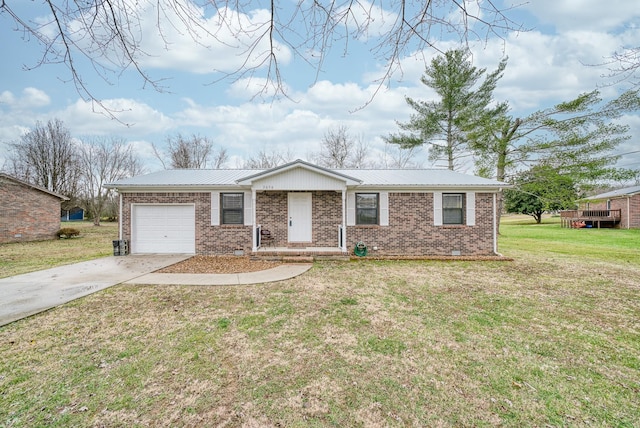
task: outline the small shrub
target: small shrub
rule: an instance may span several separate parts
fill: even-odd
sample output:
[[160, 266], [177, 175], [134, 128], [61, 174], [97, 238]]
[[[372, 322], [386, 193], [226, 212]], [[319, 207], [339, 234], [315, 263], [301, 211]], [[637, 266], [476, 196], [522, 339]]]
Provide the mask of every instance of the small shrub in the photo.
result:
[[61, 228], [56, 234], [56, 235], [59, 239], [63, 239], [72, 238], [80, 235], [80, 231], [78, 229], [72, 228]]

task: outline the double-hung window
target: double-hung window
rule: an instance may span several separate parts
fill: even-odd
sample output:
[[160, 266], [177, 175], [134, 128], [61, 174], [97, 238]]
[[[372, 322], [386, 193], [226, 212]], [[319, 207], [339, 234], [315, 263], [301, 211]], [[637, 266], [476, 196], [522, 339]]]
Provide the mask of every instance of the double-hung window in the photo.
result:
[[356, 224], [361, 225], [379, 225], [379, 193], [356, 193]]
[[464, 199], [465, 194], [451, 193], [444, 193], [442, 196], [442, 223], [451, 225], [464, 224]]
[[221, 193], [220, 196], [221, 220], [221, 224], [227, 224], [240, 225], [244, 223], [243, 213], [244, 214], [244, 193]]

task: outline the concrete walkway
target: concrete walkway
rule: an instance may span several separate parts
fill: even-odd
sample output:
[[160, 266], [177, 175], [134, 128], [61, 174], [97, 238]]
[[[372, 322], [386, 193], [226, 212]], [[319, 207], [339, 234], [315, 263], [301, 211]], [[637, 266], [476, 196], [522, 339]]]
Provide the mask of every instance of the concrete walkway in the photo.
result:
[[152, 273], [127, 281], [128, 284], [187, 285], [241, 285], [273, 282], [285, 280], [303, 274], [311, 268], [313, 264], [292, 263], [294, 264], [285, 264], [266, 270], [252, 272], [232, 274], [210, 274], [162, 273]]
[[0, 279], [0, 326], [7, 324], [121, 283], [133, 284], [218, 285], [257, 284], [285, 280], [303, 273], [311, 268], [312, 264], [285, 264], [272, 269], [255, 272], [235, 274], [161, 274], [153, 272], [191, 257], [191, 255], [166, 255], [131, 255], [124, 257], [108, 257]]

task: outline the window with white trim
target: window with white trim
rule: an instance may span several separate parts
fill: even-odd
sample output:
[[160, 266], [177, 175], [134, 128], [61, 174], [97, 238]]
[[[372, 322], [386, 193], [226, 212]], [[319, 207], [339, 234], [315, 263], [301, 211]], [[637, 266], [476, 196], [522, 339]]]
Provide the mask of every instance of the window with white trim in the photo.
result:
[[356, 225], [379, 225], [379, 193], [356, 193]]
[[464, 206], [465, 194], [461, 193], [442, 193], [442, 224], [447, 225], [460, 225], [464, 224]]
[[220, 193], [220, 206], [221, 224], [227, 224], [240, 225], [244, 224], [244, 193]]

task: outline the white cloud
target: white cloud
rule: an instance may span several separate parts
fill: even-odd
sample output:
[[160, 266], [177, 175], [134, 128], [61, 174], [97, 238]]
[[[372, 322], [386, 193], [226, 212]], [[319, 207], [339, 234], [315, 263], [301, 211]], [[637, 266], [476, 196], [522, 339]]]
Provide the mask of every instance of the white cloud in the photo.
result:
[[7, 90], [0, 93], [0, 108], [4, 106], [11, 110], [22, 110], [43, 107], [49, 105], [51, 102], [50, 98], [47, 93], [42, 90], [32, 87], [27, 87], [22, 90], [22, 94], [20, 97], [16, 97], [13, 93]]
[[41, 107], [49, 105], [51, 101], [49, 96], [43, 91], [39, 89], [30, 87], [23, 89], [23, 101], [24, 107]]
[[[172, 119], [146, 104], [140, 103], [130, 99], [116, 98], [101, 101], [102, 106], [98, 106], [94, 103], [82, 100], [78, 100], [61, 111], [55, 112], [51, 115], [64, 121], [65, 125], [76, 135], [117, 135], [126, 134], [132, 136], [138, 136], [153, 133], [165, 132], [171, 130], [175, 125]], [[104, 113], [104, 109], [114, 115], [115, 119]]]
[[14, 105], [16, 100], [15, 97], [12, 92], [6, 90], [1, 93], [0, 94], [0, 104], [5, 104], [9, 106], [10, 106]]
[[[141, 67], [184, 71], [199, 74], [207, 74], [217, 72], [234, 72], [241, 68], [248, 69], [260, 69], [266, 65], [270, 48], [267, 26], [271, 17], [270, 11], [263, 9], [255, 9], [246, 14], [224, 7], [216, 10], [212, 16], [207, 17], [205, 9], [197, 6], [190, 0], [167, 0], [155, 2], [129, 2], [125, 0], [121, 4], [127, 4], [127, 9], [122, 15], [128, 15], [130, 31], [127, 35], [136, 39], [137, 49], [136, 61]], [[90, 47], [91, 42], [82, 29], [83, 24], [79, 21], [74, 21], [69, 24], [71, 34], [79, 34], [76, 42], [90, 52], [96, 49]], [[276, 40], [274, 46], [280, 64], [287, 64], [291, 58], [291, 51]], [[117, 58], [106, 49], [101, 49], [107, 60], [119, 64], [128, 64], [129, 58]], [[107, 39], [107, 34], [100, 34], [99, 29], [94, 27], [97, 38]]]
[[627, 0], [536, 0], [523, 3], [517, 0], [513, 3], [535, 15], [540, 21], [546, 24], [551, 24], [561, 31], [574, 30], [599, 31], [612, 31], [618, 29], [627, 22], [640, 17], [640, 10], [636, 2]]

